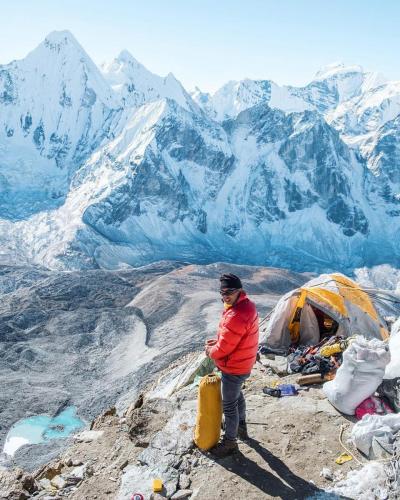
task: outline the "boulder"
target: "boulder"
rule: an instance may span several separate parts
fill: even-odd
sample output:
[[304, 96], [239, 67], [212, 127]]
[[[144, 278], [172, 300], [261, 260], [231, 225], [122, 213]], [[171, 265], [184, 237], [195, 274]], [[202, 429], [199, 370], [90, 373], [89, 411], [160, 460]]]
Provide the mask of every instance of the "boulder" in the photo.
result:
[[74, 436], [74, 440], [78, 442], [91, 442], [100, 438], [104, 433], [104, 431], [94, 430], [86, 430], [81, 432]]
[[167, 423], [164, 428], [155, 435], [151, 440], [148, 447], [138, 457], [138, 465], [127, 466], [124, 470], [121, 486], [118, 496], [118, 500], [125, 500], [132, 491], [136, 491], [141, 493], [146, 496], [150, 496], [152, 491], [152, 480], [159, 477], [163, 478], [164, 493], [168, 496], [172, 496], [178, 487], [179, 475], [179, 471], [178, 467], [182, 459], [182, 456], [192, 447], [193, 430], [195, 423], [195, 409], [185, 410], [176, 410], [173, 416]]
[[50, 481], [51, 485], [57, 488], [58, 489], [62, 489], [67, 486], [67, 482], [66, 481], [61, 475], [57, 475]]
[[61, 474], [64, 464], [61, 462], [56, 462], [56, 463], [46, 466], [40, 470], [36, 477], [38, 479], [46, 479], [51, 480], [55, 477]]
[[38, 490], [38, 486], [32, 475], [24, 473], [21, 469], [18, 468], [11, 471], [0, 469], [0, 499], [9, 500], [24, 500], [31, 497], [31, 494]]
[[269, 358], [263, 359], [262, 359], [261, 363], [266, 367], [270, 368], [273, 372], [279, 376], [286, 376], [288, 373], [288, 362], [286, 357], [284, 356], [279, 356], [275, 355], [273, 360]]
[[184, 474], [180, 474], [179, 479], [179, 485], [182, 490], [185, 490], [189, 488], [190, 484], [190, 477], [186, 474], [182, 473]]

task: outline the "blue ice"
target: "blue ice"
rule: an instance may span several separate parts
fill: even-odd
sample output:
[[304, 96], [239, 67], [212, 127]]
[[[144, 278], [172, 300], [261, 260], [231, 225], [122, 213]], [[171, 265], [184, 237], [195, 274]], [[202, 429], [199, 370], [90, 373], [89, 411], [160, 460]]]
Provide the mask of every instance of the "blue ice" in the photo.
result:
[[37, 444], [49, 441], [49, 440], [59, 438], [65, 438], [86, 424], [76, 416], [76, 407], [72, 406], [64, 410], [54, 418], [47, 415], [39, 415], [26, 418], [15, 423], [11, 428], [7, 435], [3, 452], [11, 456], [24, 444]]

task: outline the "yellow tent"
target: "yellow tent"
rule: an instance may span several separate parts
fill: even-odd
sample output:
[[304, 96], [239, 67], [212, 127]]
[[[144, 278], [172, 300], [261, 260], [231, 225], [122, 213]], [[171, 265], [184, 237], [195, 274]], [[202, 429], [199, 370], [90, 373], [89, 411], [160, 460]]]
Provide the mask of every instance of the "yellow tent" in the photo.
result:
[[277, 349], [287, 348], [291, 344], [312, 345], [319, 342], [323, 327], [320, 321], [325, 321], [337, 335], [348, 336], [356, 334], [360, 334], [368, 338], [373, 337], [385, 340], [389, 335], [386, 324], [380, 317], [369, 294], [356, 283], [342, 274], [336, 273], [334, 274], [324, 274], [308, 282], [300, 288], [292, 291], [281, 298], [274, 309], [267, 322], [262, 339], [270, 348]]

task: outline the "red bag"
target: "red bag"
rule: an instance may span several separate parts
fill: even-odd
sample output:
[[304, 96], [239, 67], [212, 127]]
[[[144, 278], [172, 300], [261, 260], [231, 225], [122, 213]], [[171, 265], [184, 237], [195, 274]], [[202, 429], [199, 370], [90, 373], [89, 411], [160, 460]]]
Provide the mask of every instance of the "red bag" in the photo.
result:
[[355, 415], [358, 420], [362, 419], [364, 415], [369, 414], [373, 414], [384, 415], [390, 413], [394, 413], [390, 406], [382, 399], [376, 396], [371, 396], [363, 401], [355, 410]]

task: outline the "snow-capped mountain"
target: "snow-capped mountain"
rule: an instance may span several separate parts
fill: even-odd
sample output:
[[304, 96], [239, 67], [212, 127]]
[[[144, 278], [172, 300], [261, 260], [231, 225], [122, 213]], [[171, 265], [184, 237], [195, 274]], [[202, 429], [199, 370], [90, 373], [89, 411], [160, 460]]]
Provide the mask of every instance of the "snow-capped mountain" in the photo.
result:
[[240, 112], [262, 103], [274, 108], [280, 109], [287, 112], [302, 111], [315, 108], [307, 102], [291, 93], [286, 87], [280, 87], [272, 81], [266, 80], [250, 80], [248, 79], [240, 81], [231, 81], [226, 84], [212, 96], [201, 92], [198, 88], [191, 94], [193, 98], [205, 111], [211, 118], [221, 122], [228, 119], [236, 117]]
[[138, 107], [148, 102], [160, 99], [167, 98], [175, 100], [182, 108], [198, 112], [199, 110], [179, 81], [170, 73], [164, 78], [154, 74], [149, 71], [132, 56], [128, 51], [124, 50], [110, 63], [105, 63], [100, 67], [103, 75], [115, 92], [122, 97], [124, 105], [131, 107]]
[[1, 191], [0, 216], [7, 219], [22, 219], [35, 212], [60, 205], [65, 199], [70, 180], [75, 171], [110, 132], [111, 124], [121, 110], [120, 104], [92, 60], [69, 32], [54, 32], [22, 61], [14, 61], [0, 68], [0, 187]]
[[385, 78], [378, 73], [365, 72], [361, 66], [346, 66], [341, 62], [326, 66], [319, 71], [308, 85], [300, 88], [288, 87], [289, 91], [311, 104], [320, 112], [324, 114], [353, 98], [377, 87], [386, 82]]
[[[99, 71], [69, 32], [55, 32], [23, 60], [0, 67], [0, 261], [5, 262], [31, 263], [59, 269], [134, 266], [162, 259], [176, 259], [196, 262], [227, 261], [284, 266], [299, 269], [347, 269], [385, 263], [397, 265], [400, 258], [400, 238], [399, 119], [391, 114], [377, 122], [359, 148], [355, 134], [351, 138], [334, 116], [344, 107], [351, 113], [350, 102], [359, 102], [396, 85], [357, 67], [332, 66], [319, 72], [311, 83], [303, 88], [281, 87], [269, 80], [230, 82], [212, 96], [197, 89], [190, 95], [172, 75], [162, 78], [150, 72], [125, 51]], [[393, 109], [398, 95], [394, 91], [389, 97]]]
[[350, 139], [357, 137], [364, 139], [365, 135], [372, 134], [373, 136], [376, 130], [387, 122], [396, 118], [400, 113], [400, 81], [385, 83], [375, 88], [371, 88], [360, 94], [342, 103], [327, 116], [328, 121], [344, 135]]
[[346, 66], [342, 63], [335, 63], [320, 70], [309, 84], [303, 87], [281, 86], [269, 80], [253, 80], [231, 81], [224, 85], [212, 95], [202, 92], [197, 88], [191, 94], [192, 98], [201, 106], [210, 117], [219, 121], [223, 121], [227, 119], [236, 117], [238, 113], [260, 103], [264, 103], [273, 108], [280, 109], [286, 112], [292, 112], [308, 110], [317, 110], [324, 114], [355, 97], [363, 95], [367, 92], [371, 91], [386, 83], [386, 79], [378, 73], [364, 72], [361, 66]]

